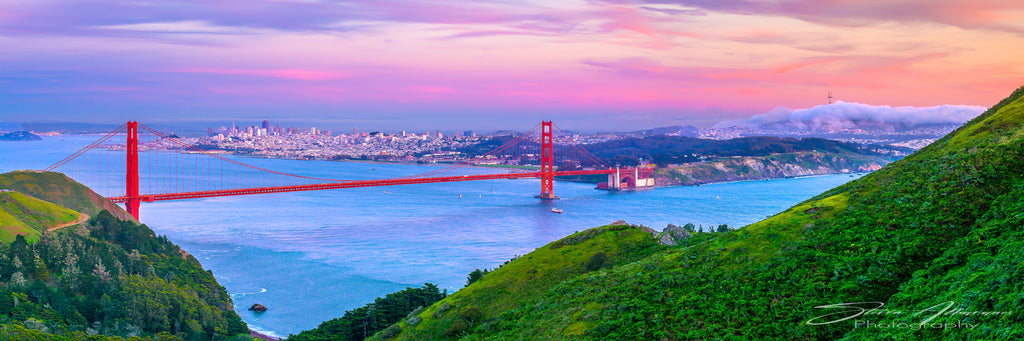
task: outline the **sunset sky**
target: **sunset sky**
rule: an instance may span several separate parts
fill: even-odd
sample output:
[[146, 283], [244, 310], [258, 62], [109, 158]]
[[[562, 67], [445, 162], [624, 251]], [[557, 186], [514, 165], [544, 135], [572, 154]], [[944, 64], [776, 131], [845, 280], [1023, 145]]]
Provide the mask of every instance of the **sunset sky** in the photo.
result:
[[270, 119], [277, 122], [320, 122], [324, 127], [374, 129], [522, 129], [548, 118], [568, 129], [626, 129], [685, 124], [707, 127], [723, 120], [741, 119], [779, 107], [804, 108], [825, 103], [828, 90], [845, 102], [895, 106], [991, 105], [1024, 83], [1024, 3], [1018, 0], [791, 0], [539, 1], [533, 0], [453, 1], [397, 0], [101, 1], [0, 0], [0, 121], [154, 122]]

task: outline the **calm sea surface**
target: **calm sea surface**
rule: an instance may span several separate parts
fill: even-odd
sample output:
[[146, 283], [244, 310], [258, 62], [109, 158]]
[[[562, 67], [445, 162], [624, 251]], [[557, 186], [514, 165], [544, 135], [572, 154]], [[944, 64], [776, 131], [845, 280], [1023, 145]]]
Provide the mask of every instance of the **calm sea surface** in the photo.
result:
[[[390, 292], [430, 282], [454, 292], [464, 285], [467, 274], [475, 268], [490, 268], [576, 231], [623, 220], [660, 229], [668, 223], [743, 226], [787, 208], [800, 201], [853, 179], [848, 174], [791, 179], [715, 184], [696, 187], [678, 187], [620, 193], [595, 190], [591, 184], [556, 182], [555, 193], [563, 199], [547, 202], [534, 199], [541, 185], [537, 179], [503, 180], [382, 187], [216, 198], [141, 204], [141, 220], [198, 258], [232, 294], [237, 312], [254, 329], [282, 336], [308, 329]], [[424, 173], [426, 166], [341, 162], [253, 159], [246, 158], [241, 161], [287, 173], [329, 176], [333, 178], [381, 178]], [[63, 140], [51, 136], [35, 142], [0, 142], [0, 172], [22, 169], [42, 169], [95, 140], [98, 136], [65, 136]], [[256, 302], [270, 309], [261, 315], [245, 310]], [[563, 208], [564, 214], [551, 214], [551, 207]]]

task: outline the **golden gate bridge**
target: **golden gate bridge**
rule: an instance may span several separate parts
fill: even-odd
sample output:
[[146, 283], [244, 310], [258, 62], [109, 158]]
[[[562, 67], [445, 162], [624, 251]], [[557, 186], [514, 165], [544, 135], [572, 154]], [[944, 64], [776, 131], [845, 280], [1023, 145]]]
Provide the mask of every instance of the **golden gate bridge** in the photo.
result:
[[[130, 214], [138, 220], [141, 202], [194, 199], [214, 197], [352, 188], [502, 179], [537, 178], [541, 180], [540, 193], [535, 197], [547, 200], [558, 199], [553, 190], [554, 178], [563, 176], [608, 175], [608, 182], [600, 184], [598, 188], [617, 190], [653, 186], [653, 169], [612, 167], [577, 144], [572, 136], [559, 129], [550, 121], [544, 121], [524, 133], [516, 134], [508, 141], [486, 153], [420, 174], [380, 179], [337, 179], [280, 172], [245, 163], [208, 150], [204, 150], [134, 121], [130, 121], [44, 170], [58, 171], [90, 187], [115, 203], [123, 203]], [[112, 141], [114, 136], [126, 135], [123, 144]]]

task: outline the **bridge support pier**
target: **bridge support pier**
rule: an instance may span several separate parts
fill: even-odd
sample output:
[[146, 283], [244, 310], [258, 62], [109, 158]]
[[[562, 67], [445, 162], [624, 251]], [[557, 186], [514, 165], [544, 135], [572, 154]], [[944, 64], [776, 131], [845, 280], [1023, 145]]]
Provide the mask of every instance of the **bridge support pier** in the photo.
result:
[[553, 194], [554, 161], [553, 152], [553, 134], [551, 121], [542, 121], [541, 144], [541, 193], [535, 197], [546, 200], [560, 199]]
[[139, 208], [141, 200], [139, 194], [139, 167], [138, 144], [138, 121], [129, 121], [127, 124], [127, 142], [126, 146], [127, 156], [126, 171], [126, 194], [127, 200], [125, 204], [127, 212], [133, 216], [137, 220], [139, 220]]

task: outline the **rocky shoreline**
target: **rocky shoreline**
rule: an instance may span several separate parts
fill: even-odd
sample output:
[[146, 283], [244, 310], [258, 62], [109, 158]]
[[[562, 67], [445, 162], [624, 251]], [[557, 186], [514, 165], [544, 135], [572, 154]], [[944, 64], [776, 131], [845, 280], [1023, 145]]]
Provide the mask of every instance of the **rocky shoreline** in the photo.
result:
[[802, 154], [787, 154], [764, 157], [743, 157], [725, 158], [714, 161], [689, 163], [658, 169], [655, 175], [655, 181], [658, 187], [677, 186], [688, 186], [728, 182], [790, 178], [825, 175], [863, 173], [876, 171], [893, 160], [882, 157], [859, 157], [831, 154], [806, 153]]
[[279, 341], [282, 339], [275, 337], [274, 337], [249, 329], [250, 336], [257, 339], [269, 341]]

